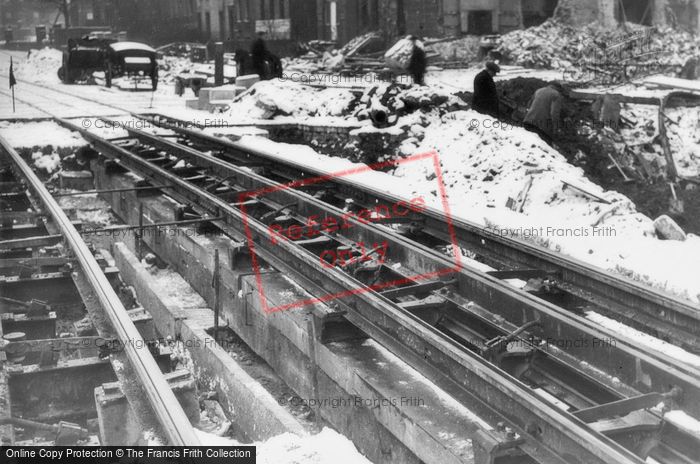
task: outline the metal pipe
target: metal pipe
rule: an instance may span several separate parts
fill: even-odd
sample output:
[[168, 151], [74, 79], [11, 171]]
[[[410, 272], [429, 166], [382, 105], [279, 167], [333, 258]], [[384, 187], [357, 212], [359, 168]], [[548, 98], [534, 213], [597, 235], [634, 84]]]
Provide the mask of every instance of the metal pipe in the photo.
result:
[[165, 186], [153, 186], [143, 187], [123, 188], [114, 189], [96, 190], [92, 190], [77, 192], [57, 193], [53, 194], [53, 197], [57, 197], [78, 196], [94, 194], [113, 193], [125, 192], [136, 191], [151, 190], [164, 189], [171, 188], [171, 186], [163, 185]]

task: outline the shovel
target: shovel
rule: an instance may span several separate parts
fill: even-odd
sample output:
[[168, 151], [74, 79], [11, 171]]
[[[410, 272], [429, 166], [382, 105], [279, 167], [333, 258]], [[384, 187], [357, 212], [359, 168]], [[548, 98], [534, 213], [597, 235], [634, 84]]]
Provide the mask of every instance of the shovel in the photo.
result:
[[673, 197], [670, 201], [670, 205], [669, 207], [671, 214], [676, 215], [680, 215], [684, 214], [684, 201], [678, 198], [676, 193], [674, 183], [669, 183]]

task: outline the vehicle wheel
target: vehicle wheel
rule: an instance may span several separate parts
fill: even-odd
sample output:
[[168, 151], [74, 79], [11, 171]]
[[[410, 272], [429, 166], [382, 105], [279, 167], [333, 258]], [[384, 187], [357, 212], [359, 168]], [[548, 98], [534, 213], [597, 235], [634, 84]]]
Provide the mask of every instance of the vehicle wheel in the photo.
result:
[[61, 81], [65, 83], [66, 79], [65, 74], [65, 70], [63, 66], [62, 66], [58, 69], [57, 73], [58, 77]]

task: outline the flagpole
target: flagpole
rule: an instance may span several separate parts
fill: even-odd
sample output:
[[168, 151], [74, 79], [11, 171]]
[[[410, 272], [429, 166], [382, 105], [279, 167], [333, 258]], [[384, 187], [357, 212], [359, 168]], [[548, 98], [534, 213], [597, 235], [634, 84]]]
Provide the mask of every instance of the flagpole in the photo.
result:
[[13, 63], [13, 59], [11, 55], [11, 58], [9, 74], [9, 83], [12, 93], [13, 113], [17, 112], [16, 111], [15, 102], [15, 92], [14, 87], [16, 84], [16, 80], [14, 74]]

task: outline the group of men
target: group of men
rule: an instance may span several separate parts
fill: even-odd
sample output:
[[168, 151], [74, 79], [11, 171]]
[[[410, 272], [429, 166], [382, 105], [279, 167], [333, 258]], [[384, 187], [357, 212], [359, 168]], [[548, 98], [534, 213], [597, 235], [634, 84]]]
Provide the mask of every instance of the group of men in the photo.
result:
[[[560, 127], [561, 117], [563, 87], [558, 83], [553, 83], [536, 91], [533, 96], [523, 123], [524, 128], [538, 134], [546, 142], [551, 145]], [[499, 97], [494, 78], [501, 70], [498, 64], [494, 62], [487, 62], [484, 70], [477, 74], [474, 80], [474, 89], [472, 105], [474, 110], [495, 118], [501, 117]], [[253, 70], [263, 79], [275, 78], [278, 72], [276, 64], [279, 60], [268, 51], [264, 39], [264, 33], [260, 33], [251, 46], [250, 57]], [[407, 70], [412, 77], [415, 85], [424, 86], [427, 67], [427, 58], [424, 50], [416, 36], [410, 36], [413, 46], [413, 50]]]
[[[547, 86], [539, 89], [535, 92], [530, 102], [528, 110], [523, 122], [523, 128], [536, 133], [546, 142], [551, 145], [561, 126], [561, 114], [563, 99], [563, 86], [557, 81]], [[487, 62], [485, 68], [474, 78], [474, 88], [472, 108], [476, 111], [498, 119], [501, 115], [499, 97], [494, 78], [501, 70], [497, 63]]]
[[[531, 99], [528, 110], [523, 122], [524, 128], [539, 135], [544, 141], [551, 145], [561, 125], [561, 114], [563, 99], [563, 87], [559, 82], [555, 82], [536, 91]], [[484, 70], [477, 74], [474, 80], [474, 89], [472, 106], [474, 110], [497, 119], [501, 116], [499, 97], [494, 78], [501, 70], [498, 64], [494, 62], [487, 62]], [[408, 69], [416, 85], [424, 86], [427, 63], [426, 55], [422, 47], [418, 44], [415, 36], [410, 37], [414, 44], [413, 52]]]

